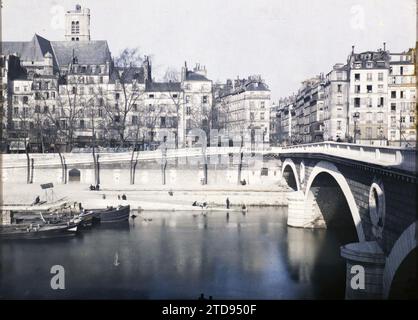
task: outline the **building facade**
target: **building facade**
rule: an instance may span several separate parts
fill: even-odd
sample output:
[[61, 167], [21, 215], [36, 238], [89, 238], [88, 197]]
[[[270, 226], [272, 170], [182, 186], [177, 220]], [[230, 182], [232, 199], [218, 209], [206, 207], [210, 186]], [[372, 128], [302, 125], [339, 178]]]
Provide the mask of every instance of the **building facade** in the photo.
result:
[[[36, 34], [30, 41], [2, 42], [1, 48], [3, 107], [3, 142], [10, 148], [10, 141], [26, 138], [32, 151], [51, 151], [57, 148], [68, 150], [72, 148], [96, 145], [103, 146], [136, 146], [147, 149], [157, 147], [162, 133], [171, 137], [177, 146], [184, 146], [187, 142], [186, 135], [195, 127], [202, 128], [208, 132], [211, 126], [212, 100], [212, 81], [207, 78], [206, 67], [198, 65], [190, 70], [185, 63], [178, 81], [157, 82], [153, 80], [151, 61], [147, 56], [134, 64], [118, 64], [111, 55], [107, 42], [90, 40], [90, 11], [77, 6], [75, 10], [67, 13], [66, 41], [50, 41]], [[10, 60], [14, 63], [13, 68], [9, 68]], [[80, 26], [74, 30], [73, 25]]]
[[252, 144], [260, 142], [268, 145], [270, 136], [270, 120], [271, 94], [270, 90], [260, 76], [251, 76], [246, 79], [227, 80], [226, 85], [216, 93], [216, 108], [220, 115], [219, 126], [225, 130], [227, 135], [236, 139], [242, 137]]
[[[293, 113], [289, 113], [289, 109], [284, 98], [281, 106], [277, 110], [277, 115], [281, 122], [281, 127], [274, 126], [276, 131], [288, 136], [293, 136], [290, 140], [292, 144], [316, 142], [321, 140], [330, 141], [348, 142], [368, 145], [412, 147], [416, 146], [416, 101], [415, 48], [401, 53], [390, 53], [384, 44], [383, 48], [373, 51], [355, 53], [353, 47], [346, 64], [335, 64], [332, 69], [325, 77], [321, 75], [304, 81], [292, 103]], [[287, 130], [290, 123], [294, 130]], [[294, 116], [289, 122], [289, 114]]]
[[388, 79], [390, 55], [387, 50], [380, 50], [378, 51], [370, 51], [357, 54], [353, 51], [349, 58], [350, 76], [349, 101], [349, 115], [350, 123], [354, 124], [349, 126], [349, 134], [353, 137], [354, 142], [362, 144], [383, 146], [387, 145], [387, 103]]
[[388, 107], [388, 141], [390, 146], [416, 146], [416, 84], [415, 61], [415, 50], [412, 49], [402, 53], [391, 53], [390, 67], [388, 79]]
[[342, 64], [336, 64], [330, 72], [326, 76], [324, 90], [324, 141], [348, 141], [349, 136], [348, 131], [349, 126], [348, 115], [348, 107], [349, 109], [348, 100], [349, 78], [347, 65]]

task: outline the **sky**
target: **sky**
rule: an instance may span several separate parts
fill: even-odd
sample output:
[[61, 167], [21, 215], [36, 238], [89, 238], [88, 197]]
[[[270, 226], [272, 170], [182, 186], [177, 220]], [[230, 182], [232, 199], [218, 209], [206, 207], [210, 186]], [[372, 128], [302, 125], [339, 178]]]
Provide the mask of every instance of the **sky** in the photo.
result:
[[209, 78], [218, 81], [257, 74], [261, 75], [271, 89], [273, 101], [297, 91], [302, 81], [322, 72], [328, 73], [335, 63], [345, 63], [353, 44], [356, 52], [381, 49], [385, 41], [390, 52], [401, 52], [415, 46], [416, 36], [416, 0], [125, 0], [3, 0], [2, 25], [2, 40], [17, 41], [29, 41], [36, 32], [50, 40], [64, 40], [64, 13], [79, 4], [91, 9], [91, 40], [107, 40], [114, 56], [127, 47], [139, 47], [142, 53], [152, 56], [154, 77], [158, 80], [169, 67], [179, 70], [186, 60], [190, 68], [196, 63], [206, 66]]

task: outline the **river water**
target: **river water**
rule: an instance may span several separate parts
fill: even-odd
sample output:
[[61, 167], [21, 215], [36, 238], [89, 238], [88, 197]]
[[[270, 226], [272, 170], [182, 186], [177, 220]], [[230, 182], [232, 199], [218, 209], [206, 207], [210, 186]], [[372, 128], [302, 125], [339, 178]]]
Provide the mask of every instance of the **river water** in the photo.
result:
[[[135, 220], [120, 226], [108, 227], [100, 226], [84, 231], [76, 237], [56, 240], [20, 241], [3, 241], [0, 245], [0, 298], [15, 299], [161, 299], [197, 299], [201, 293], [216, 299], [344, 299], [345, 265], [338, 248], [348, 239], [341, 239], [341, 233], [331, 230], [290, 229], [286, 224], [287, 207], [275, 208], [251, 208], [247, 214], [237, 213], [211, 212], [206, 215], [181, 212], [143, 212]], [[50, 283], [53, 276], [50, 272], [53, 265], [62, 265], [65, 272], [65, 290], [53, 290]]]

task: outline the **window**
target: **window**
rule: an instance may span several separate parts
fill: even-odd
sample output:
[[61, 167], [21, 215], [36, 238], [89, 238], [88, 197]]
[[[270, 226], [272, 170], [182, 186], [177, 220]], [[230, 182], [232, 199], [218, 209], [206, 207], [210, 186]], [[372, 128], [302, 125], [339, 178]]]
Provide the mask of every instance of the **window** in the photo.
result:
[[360, 98], [354, 98], [354, 107], [359, 108], [360, 106]]
[[135, 111], [139, 111], [138, 110], [137, 104], [133, 104], [132, 108], [134, 112]]
[[369, 111], [366, 115], [366, 120], [367, 122], [371, 122], [372, 120], [372, 113], [370, 112]]
[[383, 72], [379, 72], [378, 75], [378, 81], [383, 81]]
[[85, 124], [84, 120], [80, 120], [80, 128], [83, 129], [85, 128]]
[[166, 126], [166, 117], [160, 117], [160, 127], [165, 128]]
[[396, 103], [391, 103], [391, 111], [396, 111]]
[[394, 99], [395, 99], [397, 95], [396, 96], [396, 91], [391, 91], [391, 98]]
[[116, 93], [115, 96], [115, 100], [119, 100], [120, 96], [120, 93]]
[[342, 80], [342, 72], [338, 71], [336, 74], [337, 76], [337, 80]]
[[23, 96], [23, 103], [26, 104], [28, 103], [28, 97], [27, 96]]
[[384, 122], [383, 121], [383, 114], [384, 113], [381, 112], [377, 113], [377, 121], [380, 123]]
[[76, 94], [77, 92], [77, 91], [76, 87], [72, 87], [72, 94]]
[[341, 130], [341, 122], [339, 119], [337, 122], [337, 130]]
[[137, 125], [138, 123], [138, 116], [134, 115], [132, 117], [132, 125]]
[[262, 112], [260, 114], [260, 120], [265, 120], [265, 114], [266, 113]]
[[400, 75], [403, 75], [404, 73], [404, 67], [401, 66], [400, 69]]
[[151, 99], [155, 98], [154, 97], [154, 94], [149, 94], [148, 98], [149, 97]]
[[261, 109], [264, 109], [265, 107], [265, 101], [261, 101], [260, 105]]
[[186, 115], [191, 115], [191, 107], [186, 107]]
[[186, 103], [190, 103], [190, 99], [191, 100], [189, 95], [187, 95], [186, 98]]
[[55, 99], [56, 95], [54, 91], [52, 92], [51, 93], [51, 98]]
[[44, 112], [45, 114], [49, 112], [49, 107], [48, 106], [44, 106], [43, 110], [43, 114]]
[[405, 98], [404, 93], [404, 91], [400, 91], [400, 97], [401, 99]]
[[356, 81], [360, 81], [360, 74], [358, 73], [355, 74], [355, 79]]
[[400, 117], [400, 121], [401, 123], [405, 123], [405, 116], [401, 116], [403, 117]]
[[14, 116], [18, 116], [19, 112], [19, 108], [18, 107], [14, 107], [13, 110], [13, 112]]
[[371, 139], [372, 137], [372, 129], [371, 127], [367, 127], [366, 130], [366, 137], [367, 139]]
[[206, 104], [207, 102], [208, 104], [208, 96], [203, 96], [202, 99], [202, 103]]
[[384, 97], [380, 97], [378, 107], [383, 107], [384, 105]]
[[250, 121], [254, 121], [255, 120], [255, 116], [254, 112], [251, 112], [250, 115]]
[[360, 87], [361, 89], [360, 85], [356, 85], [355, 88], [355, 93], [360, 93], [360, 89], [361, 91]]
[[342, 104], [342, 98], [343, 97], [339, 96], [337, 98], [337, 104], [340, 105]]
[[261, 176], [268, 176], [268, 168], [262, 168], [261, 171]]
[[14, 89], [15, 92], [19, 92], [20, 90], [20, 89], [17, 85]]
[[410, 123], [415, 123], [415, 116], [410, 116]]
[[367, 85], [367, 93], [372, 93], [373, 92], [373, 88], [372, 85]]
[[338, 84], [337, 88], [337, 92], [340, 93], [342, 92], [342, 85], [340, 84]]
[[40, 113], [40, 107], [41, 106], [37, 105], [35, 107], [35, 113]]
[[178, 98], [178, 94], [173, 94], [172, 97], [174, 98]]
[[89, 87], [89, 94], [92, 95], [94, 94], [94, 88], [93, 87]]
[[367, 73], [367, 81], [372, 81], [372, 73]]

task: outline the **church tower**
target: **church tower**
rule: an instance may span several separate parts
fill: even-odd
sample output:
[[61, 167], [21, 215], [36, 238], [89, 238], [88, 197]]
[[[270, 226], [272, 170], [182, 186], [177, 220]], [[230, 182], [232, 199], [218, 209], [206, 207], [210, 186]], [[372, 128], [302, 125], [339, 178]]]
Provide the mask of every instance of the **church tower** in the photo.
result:
[[82, 9], [80, 5], [76, 5], [75, 10], [71, 10], [66, 12], [65, 19], [65, 41], [90, 41], [90, 9], [84, 8]]

